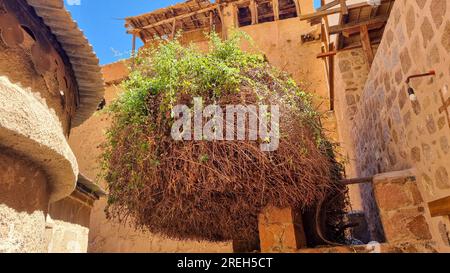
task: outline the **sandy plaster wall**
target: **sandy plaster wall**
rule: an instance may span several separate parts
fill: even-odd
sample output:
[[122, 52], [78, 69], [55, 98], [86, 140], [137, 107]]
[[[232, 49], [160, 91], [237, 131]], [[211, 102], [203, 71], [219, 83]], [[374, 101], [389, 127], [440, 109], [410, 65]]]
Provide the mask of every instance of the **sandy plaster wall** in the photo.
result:
[[0, 154], [0, 253], [35, 252], [46, 252], [47, 248], [45, 236], [45, 216], [47, 211], [49, 198], [46, 175], [42, 170], [31, 162], [11, 152], [1, 149]]
[[78, 167], [76, 159], [69, 146], [66, 139], [62, 128], [54, 111], [48, 108], [44, 100], [39, 93], [35, 93], [29, 88], [22, 88], [21, 86], [11, 83], [8, 78], [0, 75], [0, 145], [9, 148], [39, 164], [45, 171], [49, 178], [51, 194], [51, 201], [55, 201], [71, 194], [75, 187], [76, 179], [78, 175]]

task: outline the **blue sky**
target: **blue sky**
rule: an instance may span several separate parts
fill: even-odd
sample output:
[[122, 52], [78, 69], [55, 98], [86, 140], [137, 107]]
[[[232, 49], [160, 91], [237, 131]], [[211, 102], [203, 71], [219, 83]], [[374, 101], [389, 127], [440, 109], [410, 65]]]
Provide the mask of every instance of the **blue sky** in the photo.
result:
[[[108, 64], [128, 57], [131, 50], [132, 41], [131, 36], [127, 34], [124, 25], [124, 18], [145, 13], [183, 1], [184, 0], [65, 0], [66, 6], [89, 40], [98, 56], [101, 64]], [[80, 2], [80, 5], [72, 4]], [[141, 46], [140, 40], [138, 46]], [[320, 2], [319, 0], [314, 1]]]

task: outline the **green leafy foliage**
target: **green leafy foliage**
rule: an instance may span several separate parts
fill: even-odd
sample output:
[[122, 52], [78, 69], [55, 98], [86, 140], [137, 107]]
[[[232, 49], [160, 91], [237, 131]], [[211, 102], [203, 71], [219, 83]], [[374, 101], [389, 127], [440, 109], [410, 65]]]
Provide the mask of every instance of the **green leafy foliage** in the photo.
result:
[[[324, 136], [318, 113], [312, 103], [312, 95], [302, 90], [288, 74], [269, 65], [263, 55], [242, 50], [242, 41], [253, 42], [242, 32], [233, 32], [225, 42], [215, 33], [209, 34], [209, 49], [203, 52], [193, 45], [184, 46], [179, 40], [160, 40], [153, 46], [141, 51], [136, 58], [128, 79], [122, 85], [124, 92], [105, 110], [112, 116], [112, 124], [108, 130], [102, 158], [102, 176], [108, 184], [110, 192], [107, 211], [114, 218], [133, 218], [137, 227], [143, 227], [177, 238], [224, 240], [252, 233], [259, 212], [269, 204], [282, 207], [311, 205], [333, 189], [340, 172], [340, 166], [335, 162], [331, 144]], [[202, 97], [207, 104], [217, 103], [222, 106], [232, 100], [236, 104], [280, 104], [282, 114], [280, 150], [273, 153], [264, 153], [258, 149], [259, 144], [267, 140], [235, 142], [176, 142], [169, 136], [173, 119], [170, 113], [173, 107], [178, 104], [192, 105], [192, 97]]]

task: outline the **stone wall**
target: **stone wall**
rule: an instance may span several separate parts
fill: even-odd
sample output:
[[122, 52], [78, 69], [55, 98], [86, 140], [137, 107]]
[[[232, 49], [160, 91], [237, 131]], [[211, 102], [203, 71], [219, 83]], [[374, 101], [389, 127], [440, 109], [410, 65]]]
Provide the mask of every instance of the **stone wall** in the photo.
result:
[[[450, 165], [450, 153], [449, 145], [450, 121], [446, 111], [450, 111], [449, 107], [443, 107], [443, 101], [449, 99], [448, 87], [450, 80], [450, 2], [441, 0], [399, 0], [396, 1], [363, 90], [355, 96], [352, 91], [336, 90], [341, 101], [342, 121], [341, 131], [348, 131], [344, 136], [354, 148], [349, 151], [352, 160], [354, 175], [360, 177], [372, 176], [378, 173], [395, 171], [414, 167], [417, 171], [417, 185], [425, 203], [450, 195], [450, 183], [449, 179]], [[432, 237], [443, 248], [449, 244], [442, 239], [444, 219], [439, 217], [428, 220]], [[365, 208], [372, 224], [376, 218], [373, 187], [363, 187], [362, 192]], [[412, 74], [428, 72], [435, 69], [437, 76], [411, 80], [411, 85], [416, 93], [417, 101], [413, 102], [408, 97], [406, 79]], [[347, 62], [338, 59], [337, 64], [345, 68]], [[377, 234], [377, 226], [371, 225], [373, 235]], [[342, 73], [342, 81], [347, 80]]]
[[[346, 173], [347, 177], [358, 177], [355, 167], [356, 162], [352, 131], [352, 125], [358, 110], [357, 105], [360, 101], [361, 95], [366, 83], [368, 75], [370, 69], [362, 49], [354, 49], [340, 52], [336, 55], [335, 74], [335, 88], [336, 92], [335, 101], [335, 112], [339, 138], [340, 152], [346, 164]], [[359, 185], [351, 185], [349, 188], [350, 199], [352, 204], [352, 209], [356, 211], [362, 210], [362, 203]]]
[[46, 175], [41, 169], [31, 162], [5, 149], [0, 147], [0, 249], [0, 253], [35, 252], [46, 252], [45, 223], [49, 197]]
[[[431, 218], [426, 204], [423, 199], [419, 190], [414, 170], [406, 170], [402, 171], [387, 173], [375, 176], [373, 184], [375, 201], [380, 215], [381, 226], [385, 240], [388, 244], [396, 246], [406, 244], [420, 246], [427, 246], [430, 252], [437, 252], [436, 248], [436, 244], [431, 234], [430, 227]], [[417, 252], [413, 248], [409, 252]]]
[[258, 223], [261, 251], [263, 253], [290, 253], [295, 252], [299, 249], [307, 247], [306, 237], [303, 225], [301, 213], [296, 213], [293, 209], [289, 208], [282, 209], [271, 207], [267, 207], [259, 216]]

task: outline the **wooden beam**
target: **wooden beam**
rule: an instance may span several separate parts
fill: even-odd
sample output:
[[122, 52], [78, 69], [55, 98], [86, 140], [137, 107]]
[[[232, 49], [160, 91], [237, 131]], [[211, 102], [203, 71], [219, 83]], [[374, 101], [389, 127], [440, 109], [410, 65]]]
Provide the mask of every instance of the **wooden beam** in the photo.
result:
[[335, 51], [330, 51], [321, 53], [317, 55], [317, 57], [318, 59], [325, 58], [332, 56], [335, 56], [337, 53], [337, 51], [333, 50]]
[[184, 14], [171, 18], [170, 18], [156, 22], [156, 23], [145, 26], [137, 29], [145, 29], [154, 28], [165, 24], [170, 23], [174, 20], [178, 20], [177, 21], [185, 18], [195, 16], [195, 15], [205, 13], [215, 9], [217, 9], [217, 5], [213, 5], [206, 8], [194, 11]]
[[349, 11], [346, 3], [346, 0], [340, 0], [341, 12], [342, 15], [348, 15]]
[[450, 216], [450, 197], [445, 197], [447, 198], [444, 198], [431, 202], [428, 204], [430, 211], [432, 217], [446, 216]]
[[279, 20], [280, 16], [279, 7], [279, 0], [272, 0], [272, 4], [274, 15], [274, 19], [275, 21]]
[[[338, 13], [342, 13], [342, 7], [337, 7], [339, 8], [335, 8], [326, 10], [320, 10], [310, 14], [307, 14], [299, 16], [301, 21], [302, 20], [309, 20]], [[347, 5], [348, 10], [369, 6], [366, 1], [361, 3], [359, 3], [351, 5]], [[391, 0], [381, 0], [381, 3], [391, 2]]]
[[172, 24], [171, 39], [174, 39], [176, 34], [176, 21], [177, 23], [176, 19], [174, 19]]
[[340, 180], [341, 184], [347, 185], [362, 184], [369, 183], [373, 183], [374, 177], [368, 177], [364, 178], [360, 178], [350, 179]]
[[377, 16], [379, 9], [381, 5], [380, 6], [376, 5], [374, 7], [373, 5], [373, 9], [372, 7], [370, 18], [371, 17]]
[[[330, 95], [329, 93], [330, 99], [330, 110], [333, 111], [335, 110], [335, 90], [334, 71], [335, 59], [334, 55], [331, 55], [329, 58], [328, 64], [329, 66], [328, 71], [329, 85], [329, 89]], [[333, 43], [330, 46], [331, 53], [335, 51], [335, 47]]]
[[326, 10], [315, 12], [310, 14], [302, 15], [299, 16], [300, 20], [309, 20], [313, 19], [330, 15], [335, 14], [341, 12], [341, 8], [335, 8], [333, 9]]
[[300, 5], [298, 1], [300, 0], [293, 0], [295, 4], [297, 13], [297, 16], [300, 17], [301, 13]]
[[361, 28], [361, 43], [369, 65], [370, 68], [372, 64], [374, 59], [374, 55], [370, 39], [367, 25], [363, 25], [359, 28]]
[[137, 34], [133, 33], [132, 42], [132, 56], [134, 57], [136, 53], [136, 35]]
[[214, 19], [214, 12], [212, 11], [211, 10], [209, 16], [210, 32], [213, 32], [215, 30]]
[[[365, 24], [361, 24], [361, 25], [357, 27], [349, 28], [343, 31], [342, 34], [344, 37], [348, 38], [352, 35], [360, 33], [361, 27]], [[382, 27], [386, 24], [381, 22], [379, 23], [372, 24], [370, 25], [366, 25], [368, 29], [368, 31], [374, 30], [382, 28]]]
[[[338, 53], [339, 52], [350, 50], [361, 48], [362, 48], [362, 46], [361, 42], [353, 44], [345, 46], [347, 47], [342, 47], [338, 49]], [[380, 44], [381, 40], [380, 38], [378, 39], [371, 40], [372, 45]]]
[[366, 20], [359, 22], [345, 24], [341, 25], [331, 26], [329, 29], [329, 33], [330, 35], [337, 34], [343, 32], [347, 32], [351, 34], [353, 34], [359, 32], [362, 25], [367, 25], [369, 29], [369, 30], [374, 29], [381, 27], [387, 22], [388, 18], [387, 16], [382, 16], [374, 18], [367, 20]]
[[258, 10], [257, 5], [255, 0], [251, 0], [250, 2], [250, 6], [249, 6], [251, 14], [252, 24], [253, 25], [258, 24]]

